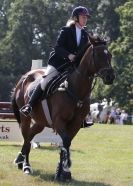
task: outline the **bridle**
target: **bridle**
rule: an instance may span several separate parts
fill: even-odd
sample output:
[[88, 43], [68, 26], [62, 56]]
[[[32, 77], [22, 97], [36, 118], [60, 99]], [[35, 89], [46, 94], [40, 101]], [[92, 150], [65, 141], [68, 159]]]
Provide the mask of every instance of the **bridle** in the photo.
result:
[[[104, 47], [105, 49], [105, 51], [106, 49], [108, 54], [109, 52], [107, 48], [105, 48], [105, 44], [98, 45], [96, 46], [92, 44], [90, 46], [92, 49], [92, 58], [94, 66], [96, 73], [94, 74], [89, 74], [88, 78], [89, 82], [90, 80], [93, 81], [93, 84], [91, 88], [91, 92], [93, 90], [96, 84], [97, 78], [99, 78], [99, 77], [103, 79], [104, 79], [104, 73], [102, 72], [107, 71], [108, 71], [112, 69], [111, 64], [109, 60], [110, 59], [107, 59], [107, 61], [108, 67], [106, 67], [98, 69], [96, 63], [97, 65], [96, 58], [96, 49], [99, 48]], [[75, 72], [83, 78], [86, 78], [86, 74], [81, 73], [79, 69], [78, 70], [76, 67]], [[108, 55], [107, 57], [108, 58]]]
[[[97, 60], [96, 57], [96, 49], [104, 46], [105, 49], [105, 45], [103, 44], [96, 46], [95, 47], [92, 43], [89, 47], [93, 48], [92, 49], [92, 58], [94, 66], [96, 73], [92, 74], [89, 74], [88, 81], [88, 82], [92, 81], [93, 84], [90, 91], [92, 91], [94, 88], [96, 84], [97, 77], [105, 78], [104, 77], [103, 72], [106, 70], [112, 69], [111, 66], [111, 65], [108, 58], [107, 62], [109, 67], [101, 68], [99, 69], [101, 70], [98, 69], [96, 64], [99, 63], [95, 60]], [[88, 97], [83, 98], [85, 99], [80, 99], [72, 90], [68, 89], [66, 90], [67, 92], [73, 99], [77, 104], [77, 107], [81, 108], [86, 101], [88, 101]], [[86, 74], [87, 76], [86, 72], [84, 75], [80, 70], [81, 69], [76, 68], [75, 71], [77, 74], [78, 75], [81, 77], [86, 79]], [[108, 51], [107, 48], [106, 50]]]
[[[112, 69], [111, 65], [109, 61], [109, 59], [107, 59], [107, 62], [109, 67], [105, 67], [100, 69], [98, 69], [96, 63], [97, 63], [96, 60], [96, 49], [99, 48], [104, 47], [105, 49], [105, 44], [98, 45], [96, 46], [92, 44], [90, 46], [92, 49], [92, 58], [94, 66], [96, 73], [94, 74], [89, 74], [89, 80], [92, 79], [97, 78], [98, 77], [103, 78], [103, 71]], [[86, 74], [81, 73], [79, 69], [76, 68], [75, 70], [77, 74], [81, 75], [81, 76], [86, 78]], [[107, 52], [109, 52], [107, 49], [106, 47]]]

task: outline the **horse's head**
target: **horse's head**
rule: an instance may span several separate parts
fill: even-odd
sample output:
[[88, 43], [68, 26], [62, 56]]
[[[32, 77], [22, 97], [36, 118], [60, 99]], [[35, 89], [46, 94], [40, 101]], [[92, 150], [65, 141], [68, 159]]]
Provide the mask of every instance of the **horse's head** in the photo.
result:
[[93, 39], [95, 38], [90, 38], [91, 47], [90, 45], [92, 52], [92, 61], [94, 73], [98, 75], [101, 79], [102, 77], [103, 82], [108, 85], [112, 84], [114, 79], [115, 79], [114, 71], [111, 65], [111, 60], [112, 56], [107, 47], [106, 41], [102, 40], [99, 38]]

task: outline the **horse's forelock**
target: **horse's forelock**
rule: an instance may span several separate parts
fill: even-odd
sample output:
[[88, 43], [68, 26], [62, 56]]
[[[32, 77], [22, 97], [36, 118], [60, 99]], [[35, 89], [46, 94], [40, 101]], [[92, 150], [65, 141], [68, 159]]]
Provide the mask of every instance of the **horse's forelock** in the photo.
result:
[[102, 38], [98, 36], [89, 36], [90, 43], [95, 46], [103, 44], [104, 45], [108, 44], [107, 43], [107, 41]]

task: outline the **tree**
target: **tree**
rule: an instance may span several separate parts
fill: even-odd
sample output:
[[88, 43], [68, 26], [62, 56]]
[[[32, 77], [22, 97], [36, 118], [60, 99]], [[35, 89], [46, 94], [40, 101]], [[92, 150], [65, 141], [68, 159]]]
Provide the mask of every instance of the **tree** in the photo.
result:
[[114, 10], [121, 5], [123, 5], [125, 2], [125, 0], [101, 0], [99, 4], [98, 3], [97, 12], [98, 12], [97, 17], [97, 22], [98, 22], [97, 26], [100, 27], [101, 33], [102, 31], [105, 35], [105, 36], [109, 38], [111, 42], [117, 39], [119, 35], [120, 31], [119, 25], [120, 26], [119, 20], [119, 16], [117, 12]]
[[132, 21], [133, 19], [133, 8], [132, 10], [133, 5], [133, 1], [131, 0], [130, 0], [124, 4], [125, 5], [119, 7], [117, 10], [118, 14], [119, 12], [120, 17], [121, 27], [120, 25], [121, 36], [118, 38], [116, 43], [112, 43], [111, 47], [114, 57], [114, 64], [116, 68], [117, 72], [117, 78], [115, 83], [110, 92], [118, 103], [119, 103], [119, 105], [125, 108], [129, 111], [132, 112], [133, 104], [133, 65], [133, 31], [132, 33], [133, 27]]

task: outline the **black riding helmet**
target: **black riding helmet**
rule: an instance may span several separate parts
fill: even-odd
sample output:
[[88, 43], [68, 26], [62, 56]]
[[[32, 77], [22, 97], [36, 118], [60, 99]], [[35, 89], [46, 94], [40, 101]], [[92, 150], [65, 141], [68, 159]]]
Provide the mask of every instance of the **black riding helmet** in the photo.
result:
[[90, 13], [87, 8], [86, 8], [82, 6], [77, 6], [79, 7], [74, 8], [71, 15], [72, 18], [76, 17], [78, 20], [79, 16], [80, 15], [84, 15], [88, 17], [91, 17]]

